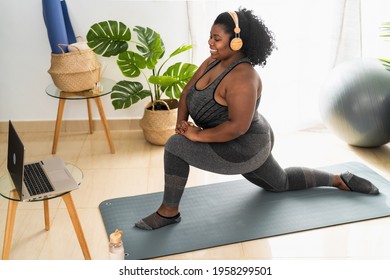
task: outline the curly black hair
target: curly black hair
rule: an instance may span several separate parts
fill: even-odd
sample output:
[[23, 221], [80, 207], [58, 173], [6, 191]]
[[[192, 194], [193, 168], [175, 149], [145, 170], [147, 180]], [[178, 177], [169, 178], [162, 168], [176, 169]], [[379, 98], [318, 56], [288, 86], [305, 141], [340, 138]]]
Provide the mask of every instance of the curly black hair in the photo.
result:
[[[239, 19], [239, 26], [241, 30], [240, 35], [243, 42], [243, 46], [241, 50], [248, 58], [253, 66], [258, 65], [263, 67], [266, 63], [268, 57], [276, 47], [273, 33], [268, 28], [258, 16], [254, 15], [252, 10], [248, 10], [240, 7], [236, 12]], [[221, 13], [215, 20], [213, 24], [218, 24], [225, 27], [225, 32], [231, 35], [231, 39], [235, 38], [234, 30], [235, 24], [231, 16], [228, 12]]]

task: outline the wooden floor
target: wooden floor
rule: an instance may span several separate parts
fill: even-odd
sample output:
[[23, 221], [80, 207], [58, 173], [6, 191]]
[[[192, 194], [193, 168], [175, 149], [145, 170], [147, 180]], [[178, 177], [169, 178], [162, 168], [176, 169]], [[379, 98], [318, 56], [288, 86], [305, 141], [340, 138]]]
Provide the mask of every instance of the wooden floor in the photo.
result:
[[[57, 153], [66, 161], [78, 165], [84, 171], [84, 179], [79, 190], [73, 191], [73, 197], [86, 238], [93, 259], [107, 259], [107, 237], [98, 207], [99, 203], [105, 199], [163, 191], [163, 147], [150, 145], [144, 139], [141, 131], [120, 131], [116, 130], [111, 132], [116, 149], [116, 154], [110, 154], [104, 131], [98, 131], [91, 135], [83, 132], [61, 133]], [[286, 235], [230, 245], [170, 256], [160, 259], [199, 259], [203, 260], [244, 259], [390, 259], [390, 217], [374, 220]], [[50, 231], [44, 231], [43, 203], [20, 203], [17, 212], [10, 259], [28, 260], [35, 259], [77, 260], [84, 259], [65, 206], [61, 199], [50, 200], [51, 226]], [[357, 148], [347, 145], [325, 129], [317, 129], [280, 134], [276, 133], [276, 143], [274, 147], [274, 155], [283, 167], [298, 166], [317, 167], [349, 161], [356, 161], [364, 163], [388, 179], [390, 178], [390, 146], [386, 145], [379, 148], [369, 149]], [[28, 132], [20, 135], [26, 146], [27, 160], [33, 160], [51, 156], [53, 133], [46, 132], [34, 133]], [[240, 178], [239, 176], [222, 176], [195, 169], [191, 169], [188, 187], [209, 183], [220, 182]], [[3, 132], [0, 136], [0, 175], [6, 173], [6, 154], [7, 136]], [[7, 200], [0, 196], [0, 249], [3, 241], [7, 206]], [[124, 244], [129, 247], [131, 251], [131, 244]]]

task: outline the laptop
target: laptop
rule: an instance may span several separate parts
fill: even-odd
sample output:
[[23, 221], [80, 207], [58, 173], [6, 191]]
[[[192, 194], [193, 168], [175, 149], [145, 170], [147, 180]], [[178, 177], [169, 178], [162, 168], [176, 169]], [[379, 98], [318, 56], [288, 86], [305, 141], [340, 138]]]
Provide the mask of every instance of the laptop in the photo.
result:
[[70, 173], [62, 159], [57, 156], [50, 158], [26, 164], [24, 162], [24, 154], [25, 150], [24, 145], [17, 133], [11, 121], [9, 121], [8, 150], [7, 167], [21, 201], [27, 201], [37, 199], [42, 199], [46, 197], [56, 195], [77, 189], [79, 186]]

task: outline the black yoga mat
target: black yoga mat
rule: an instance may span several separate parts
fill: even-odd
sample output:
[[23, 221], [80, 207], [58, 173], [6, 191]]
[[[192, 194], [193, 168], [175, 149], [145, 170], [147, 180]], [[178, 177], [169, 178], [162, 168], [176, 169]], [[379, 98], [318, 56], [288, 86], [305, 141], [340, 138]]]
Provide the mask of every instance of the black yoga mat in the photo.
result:
[[181, 203], [182, 222], [152, 231], [144, 231], [134, 227], [135, 222], [156, 210], [162, 199], [162, 192], [107, 200], [102, 202], [99, 206], [106, 230], [108, 235], [118, 229], [122, 230], [126, 253], [126, 259], [147, 259], [246, 241], [313, 229], [383, 217], [390, 215], [390, 182], [371, 169], [360, 163], [351, 162], [325, 167], [319, 169], [338, 173], [347, 170], [359, 176], [365, 177], [374, 183], [380, 190], [380, 195], [371, 195], [342, 191], [334, 188], [324, 187], [280, 193], [267, 192], [245, 180], [246, 179], [187, 188], [184, 193]]

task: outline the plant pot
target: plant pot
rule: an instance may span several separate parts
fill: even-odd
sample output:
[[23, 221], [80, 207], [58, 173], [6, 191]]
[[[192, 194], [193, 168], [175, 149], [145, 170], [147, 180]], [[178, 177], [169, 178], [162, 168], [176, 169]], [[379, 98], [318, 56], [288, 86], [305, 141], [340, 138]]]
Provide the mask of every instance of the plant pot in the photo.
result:
[[[177, 117], [178, 99], [163, 99], [152, 102], [150, 102], [145, 106], [143, 118], [140, 121], [140, 125], [143, 130], [143, 133], [146, 140], [152, 144], [159, 145], [164, 145], [167, 141], [175, 132]], [[157, 107], [163, 107], [158, 109]]]

